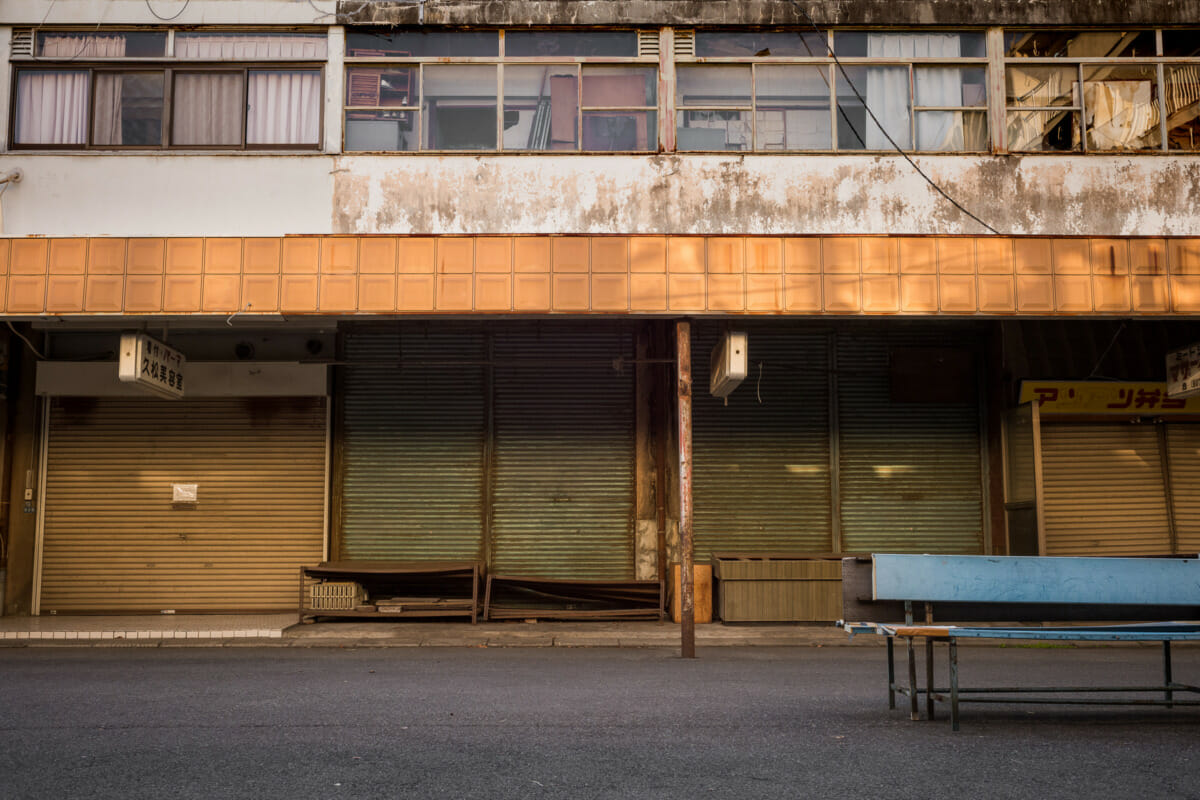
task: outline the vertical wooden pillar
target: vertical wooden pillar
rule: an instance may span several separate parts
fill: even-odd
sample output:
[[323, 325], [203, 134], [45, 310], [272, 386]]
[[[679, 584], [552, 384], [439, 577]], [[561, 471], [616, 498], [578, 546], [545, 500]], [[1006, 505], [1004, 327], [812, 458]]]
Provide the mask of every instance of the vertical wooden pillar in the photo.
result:
[[680, 320], [676, 325], [677, 384], [680, 505], [679, 539], [680, 572], [681, 656], [687, 658], [695, 658], [694, 566], [692, 523], [692, 390], [690, 322]]

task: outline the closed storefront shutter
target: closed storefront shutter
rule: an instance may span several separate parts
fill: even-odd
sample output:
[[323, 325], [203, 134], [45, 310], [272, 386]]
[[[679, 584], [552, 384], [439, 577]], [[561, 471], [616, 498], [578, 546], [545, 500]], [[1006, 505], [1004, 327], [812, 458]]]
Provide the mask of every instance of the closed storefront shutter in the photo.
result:
[[969, 346], [952, 344], [964, 335], [866, 329], [839, 335], [837, 343], [837, 372], [840, 517], [843, 552], [983, 553], [983, 510], [980, 411], [975, 389], [976, 378]]
[[1167, 423], [1166, 427], [1170, 472], [1170, 486], [1175, 516], [1176, 542], [1176, 552], [1183, 554], [1200, 554], [1200, 424], [1190, 423]]
[[697, 326], [693, 338], [693, 478], [695, 551], [697, 559], [705, 562], [713, 552], [748, 552], [811, 553], [832, 551], [829, 426], [829, 335], [823, 331], [765, 326], [737, 326], [748, 333], [750, 376], [726, 401], [709, 394], [710, 356], [722, 333], [718, 325]]
[[1047, 555], [1084, 556], [1151, 555], [1171, 553], [1168, 512], [1156, 426], [1124, 423], [1104, 424], [1042, 423], [1041, 436], [1044, 495], [1043, 520]]
[[416, 560], [473, 560], [482, 558], [484, 472], [486, 339], [480, 328], [444, 326], [391, 325], [355, 328], [346, 334], [344, 342], [346, 365], [342, 389], [340, 474], [341, 498], [338, 558], [346, 559], [409, 561]]
[[[47, 452], [40, 605], [42, 612], [269, 610], [295, 607], [299, 566], [319, 562], [323, 552], [326, 425], [324, 398], [186, 400], [57, 398], [51, 401]], [[174, 503], [174, 484], [196, 484], [196, 503]]]
[[492, 456], [492, 530], [494, 551], [491, 569], [495, 574], [580, 579], [632, 579], [634, 571], [633, 545], [634, 491], [634, 369], [629, 364], [617, 372], [612, 361], [633, 356], [633, 334], [627, 327], [544, 325], [496, 329], [494, 344], [494, 442]]

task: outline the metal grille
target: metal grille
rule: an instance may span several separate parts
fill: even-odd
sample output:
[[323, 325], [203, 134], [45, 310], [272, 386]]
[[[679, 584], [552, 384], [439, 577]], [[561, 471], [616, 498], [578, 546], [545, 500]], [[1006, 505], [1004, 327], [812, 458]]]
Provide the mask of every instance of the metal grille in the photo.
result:
[[1155, 425], [1043, 423], [1041, 427], [1044, 494], [1043, 520], [1047, 555], [1098, 556], [1167, 554], [1171, 553], [1167, 505], [1157, 433]]
[[674, 36], [674, 49], [676, 57], [691, 57], [695, 55], [695, 32], [690, 30], [676, 30]]
[[634, 495], [634, 368], [615, 371], [612, 360], [633, 355], [633, 335], [628, 329], [611, 326], [539, 325], [500, 329], [495, 334], [493, 497], [492, 528], [494, 540], [493, 571], [499, 574], [578, 579], [633, 579], [633, 537]]
[[889, 368], [890, 348], [946, 346], [946, 337], [931, 333], [867, 330], [850, 335], [839, 335], [837, 349], [840, 511], [844, 552], [982, 553], [983, 547], [983, 513], [980, 414], [976, 403], [901, 403], [892, 401]]
[[482, 558], [483, 504], [483, 459], [485, 432], [485, 377], [486, 341], [481, 329], [466, 327], [392, 325], [357, 328], [346, 334], [341, 431], [342, 502], [339, 555], [343, 559], [390, 560], [466, 560]]
[[660, 45], [659, 34], [657, 30], [638, 30], [638, 55], [645, 57], [658, 56], [660, 52]]
[[25, 58], [32, 57], [33, 53], [33, 30], [30, 28], [14, 28], [12, 32], [11, 47], [11, 54], [13, 58]]
[[828, 369], [828, 334], [764, 326], [737, 326], [748, 331], [750, 377], [728, 397], [728, 404], [709, 393], [709, 358], [721, 332], [716, 325], [697, 326], [693, 339], [694, 390], [693, 395], [693, 480], [695, 553], [703, 561], [713, 552], [828, 552], [832, 550]]
[[[41, 611], [256, 610], [295, 608], [299, 566], [321, 561], [324, 540], [325, 422], [324, 398], [188, 400], [62, 398], [52, 401], [48, 445], [41, 599]], [[198, 484], [196, 505], [173, 505], [172, 483]]]
[[1176, 552], [1183, 554], [1194, 554], [1200, 552], [1200, 425], [1183, 423], [1166, 423], [1170, 473], [1170, 484], [1176, 530]]

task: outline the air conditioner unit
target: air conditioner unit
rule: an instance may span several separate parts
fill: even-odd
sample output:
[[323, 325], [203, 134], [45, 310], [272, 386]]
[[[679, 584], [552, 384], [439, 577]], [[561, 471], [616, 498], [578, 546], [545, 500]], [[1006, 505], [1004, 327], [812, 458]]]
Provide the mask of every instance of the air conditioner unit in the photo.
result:
[[733, 392], [748, 375], [748, 335], [744, 332], [725, 332], [713, 350], [710, 359], [710, 393], [714, 396], [724, 398]]

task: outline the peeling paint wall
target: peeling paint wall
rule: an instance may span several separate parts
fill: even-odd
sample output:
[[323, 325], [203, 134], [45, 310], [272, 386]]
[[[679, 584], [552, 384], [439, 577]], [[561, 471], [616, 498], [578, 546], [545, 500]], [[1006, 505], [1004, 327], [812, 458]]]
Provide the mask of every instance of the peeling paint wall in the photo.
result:
[[[429, 156], [425, 157], [341, 156], [334, 173], [333, 231], [340, 233], [469, 233], [978, 234], [984, 230], [941, 197], [903, 159], [893, 156], [674, 156], [611, 156]], [[1194, 235], [1200, 228], [1200, 157], [956, 157], [919, 158], [922, 168], [967, 208], [1006, 235]]]
[[1200, 19], [1200, 3], [1195, 0], [1141, 0], [1137, 2], [1100, 2], [1096, 0], [835, 0], [824, 2], [780, 0], [531, 0], [523, 3], [490, 0], [338, 0], [338, 21], [348, 24], [429, 25], [571, 25], [604, 24], [621, 25], [808, 25], [798, 6], [819, 25], [890, 25], [935, 24], [962, 25], [1094, 25], [1173, 24]]
[[[159, 155], [67, 155], [14, 153], [0, 156], [0, 171], [20, 167], [26, 178], [6, 190], [2, 200], [4, 235], [141, 236], [276, 236], [288, 234], [694, 233], [699, 234], [980, 234], [984, 230], [941, 197], [903, 160], [894, 156], [768, 156], [668, 155], [655, 156]], [[918, 159], [923, 168], [955, 198], [1002, 233], [1016, 235], [1195, 235], [1200, 229], [1200, 156], [1013, 157], [937, 156]]]

